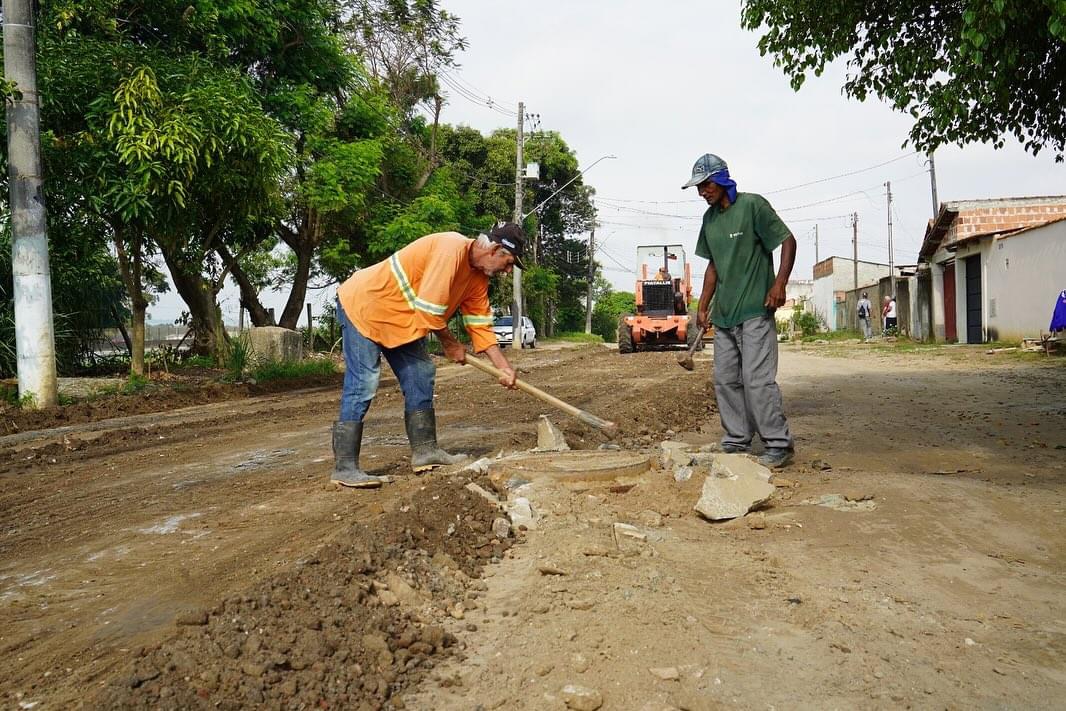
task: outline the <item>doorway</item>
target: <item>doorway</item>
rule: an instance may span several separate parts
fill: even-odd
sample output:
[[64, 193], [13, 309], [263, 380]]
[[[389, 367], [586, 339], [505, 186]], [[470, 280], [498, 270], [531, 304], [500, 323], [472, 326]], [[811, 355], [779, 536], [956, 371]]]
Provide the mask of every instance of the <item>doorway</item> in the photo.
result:
[[980, 343], [984, 341], [982, 325], [982, 303], [980, 255], [974, 255], [965, 258], [966, 330], [968, 343]]

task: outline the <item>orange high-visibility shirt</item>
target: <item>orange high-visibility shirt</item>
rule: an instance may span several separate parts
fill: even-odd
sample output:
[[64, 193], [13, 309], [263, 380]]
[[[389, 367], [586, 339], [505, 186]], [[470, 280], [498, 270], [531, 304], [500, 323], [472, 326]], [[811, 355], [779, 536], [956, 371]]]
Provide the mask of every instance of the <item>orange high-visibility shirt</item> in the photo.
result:
[[459, 308], [476, 352], [480, 352], [497, 343], [488, 295], [489, 276], [469, 264], [469, 253], [474, 241], [454, 231], [428, 235], [412, 242], [383, 261], [354, 273], [338, 290], [339, 301], [347, 316], [363, 336], [387, 348], [394, 348], [424, 337], [428, 332], [446, 328], [448, 320]]

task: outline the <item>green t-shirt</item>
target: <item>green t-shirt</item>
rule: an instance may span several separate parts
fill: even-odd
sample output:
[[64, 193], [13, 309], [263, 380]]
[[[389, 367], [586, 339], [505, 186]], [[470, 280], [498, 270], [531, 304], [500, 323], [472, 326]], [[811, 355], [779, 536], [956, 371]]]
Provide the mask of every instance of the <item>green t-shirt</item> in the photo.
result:
[[704, 216], [695, 254], [714, 263], [717, 273], [717, 284], [710, 310], [710, 321], [719, 328], [731, 328], [749, 319], [769, 314], [765, 304], [766, 296], [774, 281], [772, 252], [792, 234], [765, 198], [754, 193], [738, 193], [736, 202], [723, 211], [718, 205], [710, 206]]

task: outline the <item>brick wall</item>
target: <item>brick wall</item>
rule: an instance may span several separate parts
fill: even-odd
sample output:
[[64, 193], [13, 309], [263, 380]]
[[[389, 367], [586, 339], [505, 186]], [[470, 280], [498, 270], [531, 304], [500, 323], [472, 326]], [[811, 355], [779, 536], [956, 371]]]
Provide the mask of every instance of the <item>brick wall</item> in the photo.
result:
[[1050, 204], [1031, 204], [1015, 206], [996, 206], [961, 209], [949, 228], [943, 241], [944, 245], [972, 235], [1007, 231], [1023, 227], [1038, 225], [1057, 219], [1066, 217], [1066, 203], [1059, 202]]

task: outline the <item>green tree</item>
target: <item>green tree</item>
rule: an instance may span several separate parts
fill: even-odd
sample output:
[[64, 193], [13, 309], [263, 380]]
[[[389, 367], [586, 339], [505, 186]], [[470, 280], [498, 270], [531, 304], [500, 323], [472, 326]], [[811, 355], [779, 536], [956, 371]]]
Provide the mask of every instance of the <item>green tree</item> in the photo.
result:
[[634, 294], [629, 292], [610, 292], [599, 298], [593, 308], [592, 323], [593, 332], [603, 337], [605, 341], [615, 341], [617, 337], [618, 318], [622, 315], [635, 313], [636, 306]]
[[1014, 135], [1033, 155], [1048, 147], [1061, 162], [1066, 144], [1066, 76], [1066, 4], [1060, 0], [949, 0], [904, 3], [849, 0], [829, 3], [806, 0], [745, 0], [741, 18], [745, 28], [764, 31], [758, 45], [762, 54], [771, 54], [798, 91], [809, 72], [819, 76], [830, 61], [847, 56], [849, 72], [843, 91], [860, 101], [872, 94], [915, 117], [909, 142], [926, 152], [946, 143], [990, 142], [999, 148], [1007, 135]]

